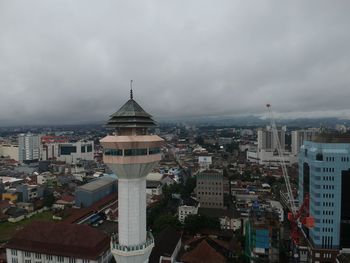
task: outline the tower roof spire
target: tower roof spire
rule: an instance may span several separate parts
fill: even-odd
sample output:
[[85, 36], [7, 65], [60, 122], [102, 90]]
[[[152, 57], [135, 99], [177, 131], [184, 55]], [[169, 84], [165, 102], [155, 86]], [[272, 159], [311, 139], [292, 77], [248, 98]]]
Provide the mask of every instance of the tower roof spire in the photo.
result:
[[133, 80], [131, 80], [130, 83], [130, 99], [133, 99], [133, 91], [132, 86]]

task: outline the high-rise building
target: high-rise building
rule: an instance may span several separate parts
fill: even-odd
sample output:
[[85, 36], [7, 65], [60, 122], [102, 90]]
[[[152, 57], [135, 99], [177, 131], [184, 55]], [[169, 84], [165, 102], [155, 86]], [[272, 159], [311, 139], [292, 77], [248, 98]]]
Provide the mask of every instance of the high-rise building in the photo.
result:
[[304, 142], [305, 141], [312, 141], [318, 135], [319, 131], [319, 129], [308, 129], [306, 130], [296, 130], [291, 132], [291, 148], [292, 154], [296, 155], [299, 153], [301, 145], [302, 146]]
[[40, 139], [39, 135], [36, 135], [29, 133], [25, 134], [20, 134], [18, 137], [18, 141], [19, 147], [18, 145], [19, 161], [22, 163], [26, 161], [32, 161], [39, 160], [40, 156]]
[[335, 258], [339, 251], [343, 249], [350, 248], [350, 194], [347, 192], [350, 188], [350, 138], [341, 138], [336, 136], [330, 137], [321, 136], [312, 141], [305, 141], [299, 154], [299, 201], [301, 204], [308, 193], [310, 200], [309, 210], [311, 215], [315, 220], [315, 226], [307, 231], [312, 245], [312, 252], [310, 256], [310, 262], [335, 262]]
[[111, 250], [115, 258], [117, 263], [141, 263], [148, 262], [148, 259], [154, 245], [154, 240], [151, 232], [146, 232], [146, 176], [157, 164], [161, 157], [160, 147], [163, 145], [163, 139], [156, 135], [150, 135], [147, 129], [156, 125], [150, 114], [146, 113], [138, 103], [133, 98], [131, 89], [130, 98], [116, 113], [112, 114], [106, 126], [115, 129], [114, 134], [105, 137], [100, 141], [104, 149], [103, 161], [110, 167], [112, 171], [118, 175], [118, 212], [119, 216], [118, 229], [118, 234], [113, 237], [111, 243]]
[[197, 175], [197, 179], [196, 188], [197, 198], [202, 208], [224, 208], [224, 184], [223, 175], [222, 171], [216, 170], [205, 170]]
[[[274, 140], [273, 132], [271, 128], [272, 127], [267, 126], [266, 129], [262, 129], [257, 131], [258, 139], [258, 151], [264, 150], [265, 151], [273, 151], [277, 149], [277, 144], [275, 138]], [[278, 130], [278, 135], [281, 146], [282, 151], [286, 150], [285, 149], [285, 127], [281, 128], [283, 129]]]

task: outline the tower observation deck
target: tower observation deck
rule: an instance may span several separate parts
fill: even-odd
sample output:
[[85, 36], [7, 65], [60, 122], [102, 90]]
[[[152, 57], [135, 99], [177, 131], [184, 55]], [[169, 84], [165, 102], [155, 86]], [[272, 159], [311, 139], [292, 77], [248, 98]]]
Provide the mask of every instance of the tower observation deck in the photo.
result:
[[161, 158], [160, 148], [163, 144], [163, 139], [156, 135], [149, 135], [148, 129], [157, 125], [151, 115], [144, 111], [140, 105], [133, 98], [132, 89], [130, 92], [130, 98], [118, 111], [111, 115], [106, 126], [109, 128], [114, 129], [114, 133], [103, 138], [100, 142], [104, 149], [103, 159], [105, 164], [118, 176], [118, 212], [119, 216], [118, 235], [113, 236], [111, 242], [111, 250], [115, 258], [117, 263], [146, 263], [154, 245], [154, 240], [152, 234], [146, 231], [146, 176], [157, 164]]

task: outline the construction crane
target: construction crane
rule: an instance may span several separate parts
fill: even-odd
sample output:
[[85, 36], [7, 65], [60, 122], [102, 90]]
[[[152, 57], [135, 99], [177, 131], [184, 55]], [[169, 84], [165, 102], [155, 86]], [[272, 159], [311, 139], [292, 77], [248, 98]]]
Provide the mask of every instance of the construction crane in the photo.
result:
[[312, 228], [314, 225], [314, 218], [311, 217], [309, 213], [309, 197], [307, 193], [300, 208], [295, 207], [294, 199], [288, 173], [284, 159], [281, 144], [279, 138], [277, 129], [271, 105], [270, 104], [266, 104], [268, 111], [273, 137], [277, 147], [277, 150], [280, 161], [282, 172], [286, 187], [288, 199], [289, 199], [290, 207], [291, 212], [288, 213], [288, 219], [291, 223], [291, 238], [295, 245], [299, 245], [300, 241], [301, 233], [305, 234], [302, 228], [302, 224], [308, 228]]

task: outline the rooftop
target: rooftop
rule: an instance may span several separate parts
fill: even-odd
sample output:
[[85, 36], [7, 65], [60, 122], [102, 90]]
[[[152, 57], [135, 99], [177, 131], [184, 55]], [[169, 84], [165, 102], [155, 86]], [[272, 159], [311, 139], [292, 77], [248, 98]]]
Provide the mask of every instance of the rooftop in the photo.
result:
[[322, 143], [350, 143], [350, 134], [344, 133], [333, 132], [331, 133], [322, 133], [317, 136], [316, 137], [313, 141], [313, 142]]
[[95, 191], [105, 186], [117, 181], [115, 178], [109, 177], [102, 177], [93, 181], [78, 187], [77, 190], [94, 191]]
[[131, 88], [130, 94], [130, 98], [118, 111], [111, 115], [106, 125], [109, 128], [133, 128], [137, 127], [144, 128], [152, 127], [156, 126], [155, 122], [152, 118], [152, 116], [145, 111], [133, 98], [132, 90]]
[[51, 254], [55, 255], [95, 260], [99, 258], [102, 253], [109, 249], [109, 245], [110, 239], [108, 235], [86, 225], [71, 224], [47, 222], [40, 222], [36, 221], [26, 226], [13, 237], [6, 246], [8, 248], [21, 250], [45, 254]]

